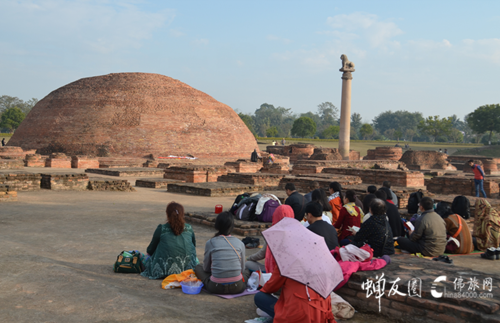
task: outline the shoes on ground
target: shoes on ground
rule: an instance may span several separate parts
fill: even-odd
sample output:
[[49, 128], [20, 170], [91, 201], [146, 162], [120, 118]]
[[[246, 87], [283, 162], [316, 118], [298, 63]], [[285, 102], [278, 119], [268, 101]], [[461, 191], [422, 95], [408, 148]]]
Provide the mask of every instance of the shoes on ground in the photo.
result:
[[492, 247], [486, 250], [486, 252], [481, 254], [481, 258], [485, 259], [494, 260], [499, 260], [500, 258], [500, 248], [496, 248]]
[[436, 261], [445, 262], [443, 263], [453, 264], [453, 260], [449, 258], [450, 257], [444, 255], [440, 255], [440, 256], [433, 258], [432, 260]]
[[259, 315], [261, 317], [265, 317], [267, 318], [271, 316], [269, 315], [265, 312], [263, 311], [259, 308], [257, 308], [256, 311], [257, 315]]

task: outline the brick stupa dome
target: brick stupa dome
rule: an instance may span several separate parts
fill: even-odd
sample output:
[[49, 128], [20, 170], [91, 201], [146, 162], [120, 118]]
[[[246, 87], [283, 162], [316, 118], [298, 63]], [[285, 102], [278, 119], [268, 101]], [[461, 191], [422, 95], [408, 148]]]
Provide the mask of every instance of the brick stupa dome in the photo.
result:
[[172, 155], [180, 156], [191, 155], [204, 158], [249, 158], [252, 151], [258, 148], [255, 138], [233, 109], [208, 95], [172, 78], [158, 74], [140, 73], [117, 73], [77, 80], [52, 92], [35, 105], [9, 141], [8, 146], [19, 146], [25, 149], [37, 149], [39, 153], [63, 152], [70, 155], [123, 156], [144, 157], [150, 154], [158, 157]]

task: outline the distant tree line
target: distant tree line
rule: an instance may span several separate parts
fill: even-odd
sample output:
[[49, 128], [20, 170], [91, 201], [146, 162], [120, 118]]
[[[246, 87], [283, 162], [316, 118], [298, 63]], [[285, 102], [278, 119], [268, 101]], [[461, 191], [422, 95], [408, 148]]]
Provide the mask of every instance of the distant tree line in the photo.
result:
[[25, 117], [33, 107], [38, 101], [38, 99], [33, 98], [27, 101], [24, 101], [16, 97], [6, 96], [8, 95], [2, 95], [0, 98], [0, 132], [12, 132], [18, 127]]
[[[351, 114], [351, 140], [379, 140], [418, 141], [464, 143], [500, 143], [500, 104], [493, 104], [479, 107], [468, 115], [462, 121], [456, 114], [448, 117], [432, 116], [425, 117], [419, 112], [411, 112], [402, 110], [381, 112], [370, 122], [363, 122], [361, 115], [357, 113]], [[329, 101], [319, 104], [316, 111], [299, 114], [295, 114], [289, 109], [264, 103], [252, 114], [239, 113], [240, 117], [255, 136], [262, 137], [291, 137], [329, 139], [338, 139], [339, 133], [339, 109]]]

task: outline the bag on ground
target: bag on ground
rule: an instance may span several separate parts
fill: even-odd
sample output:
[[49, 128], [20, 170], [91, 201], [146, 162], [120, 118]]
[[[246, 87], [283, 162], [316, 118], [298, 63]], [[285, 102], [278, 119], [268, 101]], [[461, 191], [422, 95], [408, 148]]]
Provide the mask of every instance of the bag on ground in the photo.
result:
[[244, 221], [249, 221], [252, 210], [252, 209], [255, 210], [255, 203], [251, 203], [249, 204], [244, 204], [240, 206], [236, 212], [236, 219]]
[[141, 254], [136, 251], [123, 251], [118, 255], [117, 260], [114, 265], [114, 272], [119, 273], [141, 273], [142, 271], [141, 267], [142, 263], [141, 258]]
[[468, 219], [470, 218], [470, 202], [467, 197], [463, 196], [459, 196], [455, 197], [452, 203], [451, 209], [454, 214], [458, 214], [463, 217], [461, 218]]
[[238, 204], [244, 199], [249, 197], [251, 195], [248, 193], [244, 193], [242, 194], [241, 194], [236, 197], [234, 202], [229, 212], [233, 213], [231, 214], [236, 214], [236, 212], [238, 208]]
[[274, 212], [279, 205], [280, 207], [280, 202], [271, 199], [267, 201], [264, 205], [262, 213], [258, 216], [258, 221], [263, 222], [272, 222], [272, 217]]

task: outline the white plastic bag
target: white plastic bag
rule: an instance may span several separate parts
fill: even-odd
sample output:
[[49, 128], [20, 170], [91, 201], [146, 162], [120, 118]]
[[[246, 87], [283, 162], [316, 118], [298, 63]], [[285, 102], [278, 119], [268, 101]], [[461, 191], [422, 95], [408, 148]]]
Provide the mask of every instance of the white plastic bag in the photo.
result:
[[247, 284], [247, 290], [250, 291], [254, 291], [258, 289], [260, 280], [259, 273], [258, 271], [254, 271], [249, 278]]

